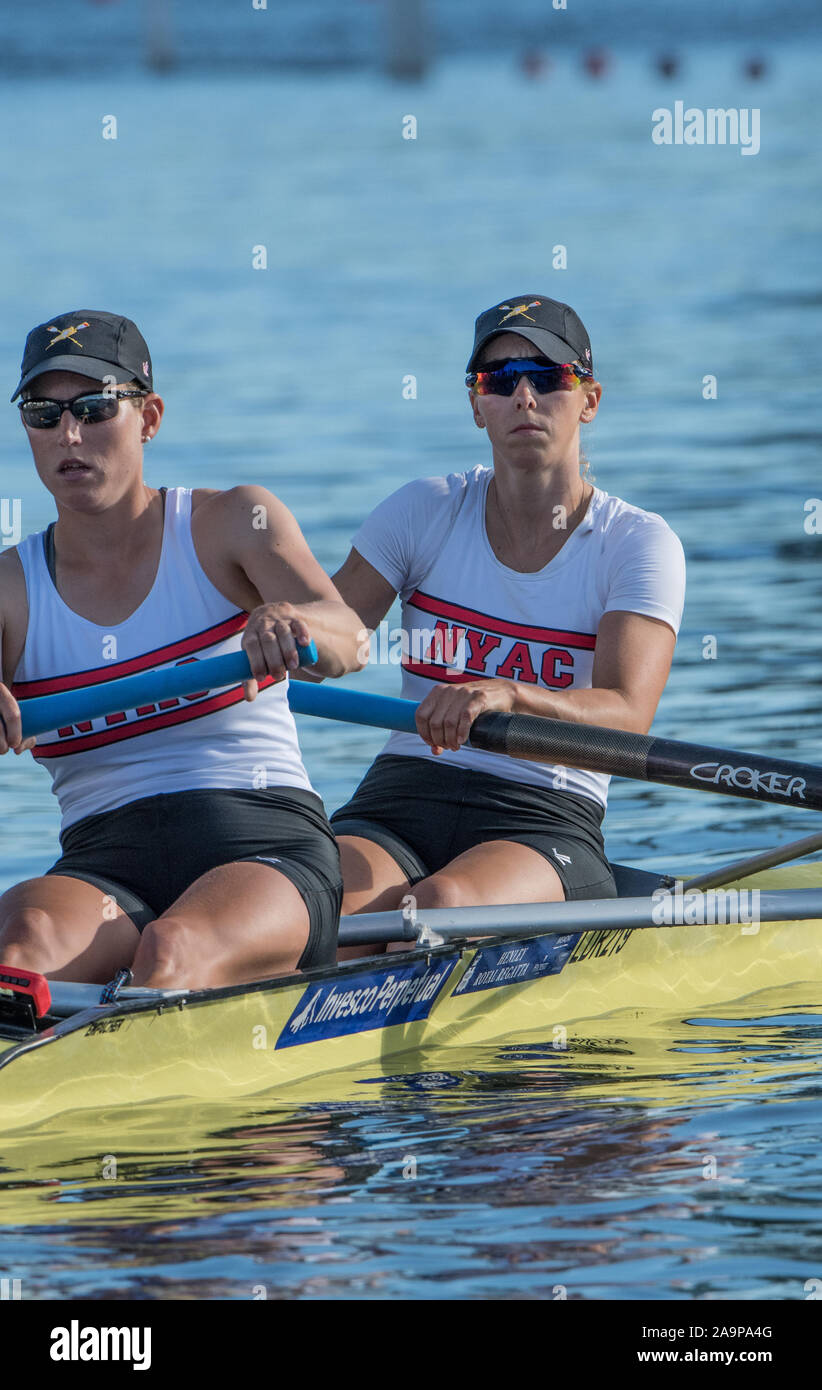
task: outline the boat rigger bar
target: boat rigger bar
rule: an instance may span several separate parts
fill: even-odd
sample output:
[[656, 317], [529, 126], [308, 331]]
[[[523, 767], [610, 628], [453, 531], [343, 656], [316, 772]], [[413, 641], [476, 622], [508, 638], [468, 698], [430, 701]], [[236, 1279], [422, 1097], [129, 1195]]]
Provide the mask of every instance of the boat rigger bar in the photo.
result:
[[[651, 897], [586, 900], [568, 902], [420, 910], [415, 918], [399, 911], [358, 915], [340, 918], [340, 945], [373, 945], [400, 940], [426, 947], [478, 937], [498, 940], [530, 934], [558, 936], [587, 932], [682, 927], [715, 922], [754, 935], [759, 923], [822, 919], [822, 889], [768, 890], [718, 890], [712, 893], [689, 892], [686, 883], [681, 892], [661, 889]], [[99, 1006], [101, 985], [49, 980], [52, 1015], [65, 1016]], [[191, 991], [124, 987], [117, 996], [117, 1004], [149, 1000], [173, 1008]]]
[[661, 889], [652, 897], [625, 898], [437, 909], [419, 909], [415, 916], [401, 911], [359, 914], [340, 919], [339, 945], [362, 945], [388, 941], [416, 942], [424, 928], [430, 935], [419, 944], [432, 944], [431, 935], [451, 940], [472, 936], [504, 938], [522, 932], [556, 935], [586, 931], [663, 928], [716, 922], [755, 931], [757, 923], [822, 918], [822, 889], [770, 890], [766, 891], [729, 889], [690, 893], [686, 882], [680, 892]]

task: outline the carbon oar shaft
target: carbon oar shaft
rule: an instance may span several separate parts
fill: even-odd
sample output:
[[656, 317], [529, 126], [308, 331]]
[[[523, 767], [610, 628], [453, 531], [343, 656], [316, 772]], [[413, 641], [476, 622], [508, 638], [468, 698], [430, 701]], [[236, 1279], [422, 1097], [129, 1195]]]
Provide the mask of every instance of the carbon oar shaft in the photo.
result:
[[558, 763], [566, 766], [674, 786], [700, 789], [744, 798], [822, 810], [822, 767], [742, 751], [710, 747], [595, 726], [581, 725], [525, 714], [493, 714], [480, 715], [471, 729], [471, 746], [527, 760]]
[[[490, 713], [479, 716], [471, 728], [471, 746], [529, 761], [546, 762], [672, 786], [687, 787], [782, 805], [790, 804], [816, 810], [822, 809], [822, 767], [741, 751], [681, 742], [597, 726], [579, 724], [527, 714]], [[388, 728], [404, 732], [416, 732], [414, 702], [343, 689], [301, 684], [290, 685], [289, 703], [294, 712]]]

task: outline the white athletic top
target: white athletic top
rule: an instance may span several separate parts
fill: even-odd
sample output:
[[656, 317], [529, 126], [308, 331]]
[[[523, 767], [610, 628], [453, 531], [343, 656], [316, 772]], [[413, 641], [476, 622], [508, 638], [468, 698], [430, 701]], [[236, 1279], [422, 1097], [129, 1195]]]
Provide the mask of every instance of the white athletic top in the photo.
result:
[[[468, 472], [411, 481], [377, 506], [355, 535], [352, 546], [401, 594], [403, 630], [402, 695], [418, 702], [438, 683], [499, 676], [562, 690], [590, 688], [597, 629], [605, 612], [626, 610], [661, 619], [678, 633], [684, 600], [685, 562], [680, 540], [663, 519], [595, 488], [585, 516], [556, 555], [540, 572], [522, 574], [503, 565], [492, 551], [485, 525], [486, 496], [494, 469], [479, 466]], [[531, 762], [464, 747], [439, 754], [439, 761], [554, 790], [581, 793], [605, 807], [609, 777], [591, 772]], [[428, 745], [415, 734], [393, 733], [382, 752], [435, 759]]]
[[[38, 737], [33, 755], [49, 772], [62, 814], [61, 831], [87, 815], [108, 811], [144, 796], [201, 788], [246, 789], [287, 786], [313, 790], [301, 759], [294, 720], [287, 703], [287, 681], [267, 685], [253, 702], [244, 701], [242, 685], [153, 704], [65, 727]], [[191, 536], [191, 488], [171, 488], [166, 495], [162, 552], [153, 588], [125, 622], [104, 627], [78, 615], [61, 598], [47, 570], [42, 532], [28, 536], [17, 548], [25, 574], [29, 613], [25, 648], [15, 675], [13, 691], [17, 699], [74, 689], [157, 667], [238, 651], [248, 615], [219, 593], [200, 567]]]

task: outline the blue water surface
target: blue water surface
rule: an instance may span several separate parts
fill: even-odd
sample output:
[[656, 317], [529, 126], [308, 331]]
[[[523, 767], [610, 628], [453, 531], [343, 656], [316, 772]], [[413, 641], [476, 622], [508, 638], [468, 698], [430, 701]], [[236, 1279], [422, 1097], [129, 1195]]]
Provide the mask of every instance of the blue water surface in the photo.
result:
[[[769, 48], [767, 78], [754, 84], [741, 71], [742, 48], [734, 44], [690, 49], [681, 79], [665, 83], [641, 43], [623, 50], [607, 81], [586, 81], [569, 54], [541, 81], [526, 82], [510, 53], [444, 58], [420, 87], [393, 86], [377, 70], [209, 72], [13, 75], [0, 88], [2, 129], [26, 134], [0, 146], [1, 380], [13, 391], [25, 332], [49, 315], [74, 307], [113, 307], [137, 319], [150, 343], [167, 416], [145, 462], [150, 484], [227, 487], [246, 480], [270, 486], [292, 507], [322, 564], [338, 567], [361, 518], [392, 489], [415, 476], [470, 468], [488, 458], [461, 387], [475, 313], [511, 293], [539, 291], [575, 304], [589, 328], [605, 397], [584, 445], [599, 487], [664, 515], [684, 542], [689, 568], [687, 607], [671, 678], [654, 727], [662, 735], [821, 761], [822, 540], [808, 523], [822, 486], [820, 467], [819, 81], [815, 52], [799, 44]], [[251, 1297], [258, 1284], [272, 1297], [463, 1298], [625, 1298], [806, 1298], [805, 1281], [821, 1274], [818, 1001], [804, 997], [761, 1017], [679, 1020], [646, 1068], [635, 1038], [587, 1057], [485, 1050], [445, 1072], [404, 1075], [339, 1102], [288, 1110], [274, 1099], [156, 1147], [133, 1138], [116, 1185], [100, 1179], [100, 1132], [66, 1146], [57, 1128], [32, 1144], [8, 1144], [1, 1175], [0, 1269], [24, 1278], [27, 1297]], [[613, 787], [606, 829], [611, 858], [672, 871], [693, 870], [816, 830], [813, 814], [623, 782]], [[0, 766], [4, 818], [0, 888], [43, 870], [55, 856], [58, 815], [46, 781], [25, 757]], [[759, 108], [762, 148], [657, 146], [651, 141], [652, 112], [681, 98], [690, 105]], [[331, 809], [348, 796], [382, 740], [379, 732], [304, 721], [300, 734], [312, 779]], [[24, 533], [53, 519], [51, 499], [38, 482], [14, 408], [0, 414], [0, 492], [21, 501]], [[352, 683], [396, 694], [397, 668], [372, 665]], [[114, 115], [119, 138], [102, 139], [103, 119]], [[614, 1056], [639, 1057], [626, 1080]], [[401, 138], [407, 115], [416, 116], [417, 139]], [[718, 1177], [704, 1178], [705, 1155], [717, 1158]], [[402, 396], [407, 375], [417, 377], [416, 399]], [[716, 377], [716, 400], [703, 397], [705, 377]], [[263, 245], [268, 269], [252, 268]]]

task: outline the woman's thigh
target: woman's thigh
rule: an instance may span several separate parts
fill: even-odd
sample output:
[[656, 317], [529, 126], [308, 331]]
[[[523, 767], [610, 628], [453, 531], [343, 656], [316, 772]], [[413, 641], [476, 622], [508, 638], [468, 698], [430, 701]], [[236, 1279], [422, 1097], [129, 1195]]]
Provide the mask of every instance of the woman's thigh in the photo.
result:
[[[463, 852], [440, 870], [415, 885], [411, 892], [418, 910], [520, 903], [565, 901], [565, 889], [559, 876], [545, 857], [531, 847], [508, 841], [488, 841]], [[388, 951], [401, 951], [411, 949], [410, 943], [397, 941], [390, 944]]]
[[564, 901], [565, 889], [560, 876], [545, 856], [532, 847], [511, 841], [490, 841], [474, 846], [457, 856], [441, 869], [415, 885], [411, 891], [420, 906], [465, 906]]
[[295, 884], [272, 866], [245, 860], [214, 867], [191, 884], [170, 907], [145, 929], [133, 964], [134, 984], [166, 988], [208, 988], [248, 982], [296, 969], [308, 942], [310, 926], [308, 906]]
[[27, 880], [9, 889], [0, 899], [0, 962], [36, 971], [56, 980], [76, 980], [105, 984], [115, 971], [130, 964], [140, 939], [137, 927], [119, 906], [115, 895], [81, 879], [55, 874]]
[[[359, 912], [393, 911], [400, 906], [404, 897], [411, 891], [408, 877], [387, 850], [373, 841], [357, 836], [340, 835], [338, 841], [344, 888], [342, 914], [347, 917]], [[369, 946], [339, 946], [337, 956], [338, 960], [353, 959], [378, 953], [381, 948]]]

